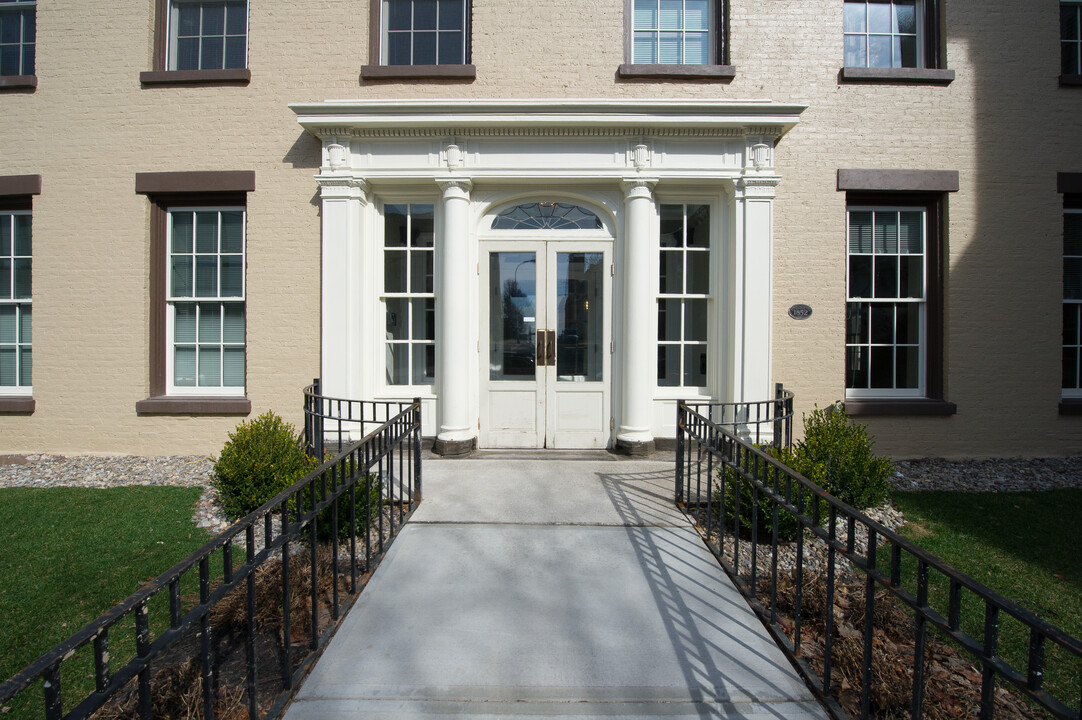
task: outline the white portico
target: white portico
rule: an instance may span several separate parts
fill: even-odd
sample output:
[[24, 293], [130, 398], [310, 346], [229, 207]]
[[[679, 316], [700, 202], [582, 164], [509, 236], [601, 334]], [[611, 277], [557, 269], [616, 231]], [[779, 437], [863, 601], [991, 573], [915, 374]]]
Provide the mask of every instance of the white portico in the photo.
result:
[[760, 400], [771, 396], [771, 264], [776, 142], [797, 123], [803, 106], [756, 101], [335, 101], [291, 106], [303, 127], [323, 142], [319, 184], [322, 206], [322, 389], [327, 396], [367, 399], [424, 398], [425, 434], [436, 437], [436, 449], [454, 454], [474, 447], [619, 447], [633, 452], [648, 449], [656, 437], [673, 437], [674, 399]]

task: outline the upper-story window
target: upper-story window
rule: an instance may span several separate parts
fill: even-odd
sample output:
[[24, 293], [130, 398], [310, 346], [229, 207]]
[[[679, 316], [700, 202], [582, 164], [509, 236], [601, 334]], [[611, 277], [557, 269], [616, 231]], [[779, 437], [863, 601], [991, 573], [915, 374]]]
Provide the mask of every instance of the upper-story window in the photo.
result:
[[35, 75], [36, 14], [36, 2], [25, 0], [0, 0], [0, 76], [22, 76]]
[[1082, 75], [1082, 2], [1062, 2], [1060, 7], [1061, 29], [1061, 74], [1066, 75]]
[[716, 63], [717, 31], [719, 20], [715, 0], [634, 0], [632, 31], [632, 64], [673, 64], [706, 65]]
[[381, 50], [381, 65], [460, 65], [468, 63], [468, 0], [382, 0], [381, 23], [382, 27]]
[[171, 0], [169, 12], [168, 70], [217, 70], [240, 69], [247, 67], [248, 6], [246, 0]]
[[844, 28], [845, 66], [850, 67], [887, 68], [913, 68], [924, 67], [923, 49], [924, 23], [922, 15], [923, 3], [919, 0], [847, 0], [844, 4]]

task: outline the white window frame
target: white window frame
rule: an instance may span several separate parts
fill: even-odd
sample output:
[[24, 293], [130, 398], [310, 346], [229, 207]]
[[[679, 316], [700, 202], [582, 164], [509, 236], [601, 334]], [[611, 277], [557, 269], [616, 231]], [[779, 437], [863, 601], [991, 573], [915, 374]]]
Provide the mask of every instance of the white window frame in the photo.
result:
[[[16, 353], [16, 385], [0, 385], [0, 396], [28, 396], [33, 394], [32, 381], [32, 296], [33, 270], [32, 265], [33, 247], [29, 256], [15, 254], [14, 231], [15, 217], [20, 216], [30, 217], [32, 227], [32, 210], [0, 210], [0, 223], [7, 223], [9, 227], [9, 237], [11, 241], [10, 253], [0, 255], [0, 259], [12, 260], [8, 280], [11, 290], [9, 297], [0, 297], [0, 307], [16, 307], [15, 343], [3, 343], [4, 347], [14, 346]], [[14, 258], [27, 258], [31, 260], [31, 297], [15, 298], [15, 277]], [[25, 350], [31, 351], [31, 382], [23, 384], [24, 378], [22, 373], [21, 354]], [[24, 308], [30, 310], [30, 327], [31, 336], [29, 341], [22, 341], [24, 317]]]
[[[1076, 369], [1076, 388], [1061, 387], [1062, 398], [1082, 398], [1082, 371]], [[1082, 327], [1076, 326], [1076, 343], [1068, 345], [1065, 341], [1062, 345], [1064, 349], [1073, 348], [1076, 352], [1076, 363], [1082, 363]], [[1066, 299], [1066, 288], [1064, 288], [1063, 306], [1073, 305], [1078, 308], [1079, 325], [1082, 325], [1082, 299]], [[1082, 215], [1082, 209], [1064, 208], [1063, 213], [1065, 218], [1069, 215]], [[1063, 254], [1064, 263], [1069, 258], [1082, 260], [1082, 255], [1069, 255]]]
[[[917, 388], [848, 388], [848, 366], [846, 366], [846, 398], [858, 399], [873, 398], [926, 398], [927, 377], [928, 329], [928, 260], [929, 254], [928, 209], [923, 206], [875, 205], [851, 205], [846, 208], [846, 322], [848, 322], [848, 307], [850, 303], [866, 303], [870, 305], [886, 305], [913, 304], [918, 306], [918, 379]], [[851, 267], [850, 259], [854, 254], [872, 257], [891, 253], [876, 253], [874, 246], [874, 230], [872, 253], [853, 253], [850, 248], [850, 214], [854, 212], [872, 212], [874, 229], [874, 214], [878, 212], [891, 213], [920, 212], [922, 220], [922, 294], [920, 298], [898, 298], [852, 297], [850, 293], [851, 283], [850, 271]], [[850, 343], [846, 327], [845, 353], [847, 362], [849, 348], [859, 346], [871, 348], [886, 346], [881, 343], [873, 343], [870, 334], [867, 343]], [[891, 346], [898, 349], [896, 326]], [[892, 255], [899, 257], [912, 254], [902, 254], [899, 241], [898, 250]], [[872, 275], [874, 296], [874, 263]]]
[[[411, 198], [398, 201], [385, 201], [380, 208], [380, 242], [378, 247], [379, 319], [378, 325], [381, 341], [382, 371], [379, 376], [383, 394], [398, 396], [429, 396], [434, 394], [438, 362], [434, 356], [433, 378], [431, 383], [413, 383], [413, 355], [417, 348], [431, 346], [434, 354], [438, 352], [435, 338], [438, 322], [434, 314], [438, 312], [436, 289], [436, 247], [438, 203], [435, 198]], [[407, 210], [406, 245], [389, 248], [386, 243], [386, 209], [394, 206], [405, 206]], [[433, 237], [431, 247], [413, 246], [412, 241], [413, 209], [416, 205], [432, 207]], [[407, 292], [388, 292], [385, 286], [387, 252], [403, 253], [406, 257]], [[415, 253], [431, 252], [433, 264], [433, 292], [415, 292], [412, 286], [412, 265]], [[405, 339], [393, 339], [389, 337], [386, 328], [388, 310], [387, 301], [392, 299], [402, 299], [406, 301], [409, 315]], [[433, 305], [433, 338], [413, 339], [414, 322], [413, 313], [414, 300], [432, 299]], [[406, 384], [394, 384], [390, 381], [391, 363], [391, 347], [396, 346], [408, 346], [408, 369], [410, 382]]]
[[1070, 50], [1074, 55], [1074, 59], [1076, 71], [1072, 74], [1082, 74], [1082, 2], [1071, 2], [1065, 1], [1060, 3], [1061, 13], [1061, 19], [1063, 8], [1070, 8], [1074, 9], [1075, 39], [1064, 39], [1062, 29], [1062, 19], [1061, 20], [1061, 34], [1060, 38], [1061, 54], [1061, 72], [1067, 74], [1064, 69], [1062, 61], [1062, 55], [1068, 51], [1068, 46], [1074, 45]]
[[[172, 396], [194, 396], [237, 397], [246, 395], [247, 365], [247, 310], [246, 293], [247, 245], [247, 214], [245, 206], [223, 205], [219, 206], [183, 206], [169, 207], [166, 212], [165, 280], [166, 284], [166, 394]], [[221, 276], [218, 272], [219, 295], [213, 296], [196, 296], [194, 284], [195, 226], [193, 221], [193, 296], [174, 296], [172, 284], [172, 252], [173, 213], [219, 212], [218, 240], [220, 249], [215, 254], [220, 258], [221, 223], [220, 212], [241, 212], [241, 244], [241, 293], [239, 297], [220, 295]], [[243, 311], [245, 326], [245, 337], [243, 343], [226, 342], [220, 333], [217, 345], [222, 351], [227, 347], [243, 347], [245, 355], [245, 382], [240, 386], [224, 385], [224, 352], [219, 353], [219, 384], [215, 386], [199, 386], [198, 381], [198, 353], [200, 345], [196, 337], [196, 385], [175, 385], [175, 355], [177, 343], [175, 336], [175, 312], [177, 304], [195, 305], [197, 309], [196, 328], [198, 333], [199, 324], [198, 309], [200, 304], [216, 304], [223, 308], [227, 304], [240, 305]]]
[[[248, 67], [249, 39], [249, 3], [245, 0], [244, 62], [241, 68], [225, 68], [226, 59], [225, 40], [230, 37], [238, 37], [228, 33], [228, 24], [227, 19], [223, 20], [223, 36], [203, 36], [202, 31], [202, 21], [200, 21], [200, 35], [184, 37], [198, 37], [200, 48], [198, 55], [200, 67], [183, 69], [184, 71], [203, 70], [244, 69]], [[167, 69], [171, 71], [181, 70], [178, 66], [179, 26], [179, 10], [181, 5], [199, 5], [202, 18], [202, 6], [210, 4], [225, 4], [227, 0], [169, 0], [169, 6], [167, 54]], [[202, 68], [202, 45], [205, 37], [221, 37], [223, 41], [222, 67], [210, 68]]]
[[[923, 0], [915, 0], [914, 8], [916, 24], [916, 34], [895, 32], [896, 4], [894, 0], [883, 1], [875, 0], [845, 0], [844, 5], [860, 4], [865, 6], [865, 29], [861, 31], [843, 31], [843, 60], [846, 67], [868, 68], [872, 69], [905, 68], [910, 67], [894, 63], [897, 49], [895, 38], [914, 37], [915, 49], [915, 69], [925, 68], [925, 39], [928, 33], [925, 25]], [[889, 33], [872, 32], [868, 20], [867, 7], [871, 4], [889, 4], [891, 8], [892, 29]], [[874, 66], [869, 64], [871, 41], [871, 37], [891, 37], [891, 64], [886, 66]], [[862, 64], [851, 65], [847, 62], [846, 41], [850, 37], [864, 37], [864, 60]]]
[[[36, 62], [36, 0], [6, 0], [0, 3], [0, 11], [9, 11], [14, 10], [20, 17], [20, 38], [18, 43], [4, 43], [5, 46], [17, 45], [19, 49], [19, 71], [14, 76], [34, 75]], [[26, 36], [26, 22], [22, 19], [23, 11], [30, 9], [35, 15], [35, 38], [28, 40]], [[31, 68], [26, 67], [26, 49], [29, 45], [34, 47], [34, 56], [30, 64]], [[13, 76], [8, 73], [7, 77]]]
[[[674, 385], [664, 385], [656, 381], [657, 397], [688, 397], [709, 396], [713, 377], [717, 375], [715, 365], [718, 361], [718, 354], [715, 350], [716, 338], [714, 298], [717, 294], [718, 279], [714, 269], [715, 259], [721, 251], [718, 234], [715, 230], [718, 212], [716, 204], [708, 200], [683, 196], [679, 199], [657, 199], [658, 221], [657, 271], [654, 275], [657, 303], [654, 322], [659, 322], [662, 300], [679, 301], [681, 310], [680, 340], [655, 340], [658, 350], [666, 346], [679, 346], [680, 368], [678, 374], [681, 383]], [[660, 224], [661, 208], [668, 205], [681, 206], [686, 236], [688, 206], [706, 206], [710, 216], [706, 226], [708, 233], [708, 246], [704, 248], [689, 248], [685, 245], [681, 248], [662, 248], [660, 244]], [[667, 252], [672, 253], [680, 252], [683, 256], [682, 260], [683, 274], [682, 285], [684, 292], [676, 293], [668, 292], [662, 293], [659, 286], [662, 255]], [[705, 346], [707, 365], [703, 385], [684, 385], [685, 347]], [[688, 340], [685, 336], [685, 316], [688, 300], [704, 300], [706, 309], [706, 337], [704, 341]], [[689, 252], [693, 256], [702, 256], [707, 265], [709, 293], [689, 293], [687, 284]]]
[[[471, 4], [471, 0], [462, 0], [462, 30], [440, 30], [437, 15], [437, 30], [415, 30], [412, 16], [410, 30], [390, 30], [390, 3], [397, 0], [378, 0], [381, 4], [380, 21], [380, 65], [390, 66], [390, 34], [401, 34], [410, 36], [410, 62], [406, 64], [397, 64], [398, 68], [419, 65], [414, 61], [416, 44], [414, 36], [419, 33], [436, 33], [436, 45], [434, 49], [435, 62], [423, 65], [441, 65], [452, 66], [468, 64], [467, 52], [470, 31], [469, 20]], [[441, 36], [460, 32], [462, 37], [459, 49], [459, 59], [452, 63], [441, 63], [439, 59], [440, 53]], [[411, 9], [413, 0], [398, 0], [411, 3]]]
[[[678, 0], [681, 4], [681, 24], [679, 28], [663, 28], [661, 18], [661, 3], [665, 0], [631, 0], [631, 36], [630, 51], [632, 64], [668, 64], [706, 66], [717, 64], [719, 21], [717, 4], [716, 0], [707, 0], [708, 12], [706, 25], [707, 43], [707, 55], [704, 62], [687, 61], [687, 48], [686, 37], [690, 34], [701, 35], [704, 31], [700, 28], [688, 28], [687, 23], [686, 0]], [[661, 37], [663, 33], [677, 33], [681, 36], [680, 47], [680, 58], [675, 62], [669, 62], [661, 58]], [[636, 54], [637, 38], [647, 38], [649, 34], [653, 36], [652, 46], [655, 60], [642, 59]], [[656, 22], [648, 25], [640, 22], [639, 9], [641, 4], [654, 4]]]

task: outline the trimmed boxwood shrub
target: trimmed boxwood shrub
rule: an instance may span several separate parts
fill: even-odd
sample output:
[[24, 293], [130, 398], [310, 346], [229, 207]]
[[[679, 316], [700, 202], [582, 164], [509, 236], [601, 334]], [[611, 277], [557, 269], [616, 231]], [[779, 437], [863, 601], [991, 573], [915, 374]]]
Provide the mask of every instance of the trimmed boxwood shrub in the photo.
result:
[[250, 421], [240, 423], [229, 437], [213, 467], [210, 481], [218, 491], [227, 516], [236, 519], [248, 514], [302, 478], [319, 464], [317, 459], [308, 456], [292, 425], [283, 421], [276, 413], [269, 411]]
[[[894, 468], [890, 458], [877, 456], [872, 451], [873, 444], [869, 437], [865, 426], [852, 422], [838, 406], [826, 408], [816, 408], [804, 418], [804, 439], [797, 442], [793, 450], [763, 445], [762, 450], [783, 464], [797, 471], [838, 499], [860, 510], [878, 506], [888, 498], [890, 486], [888, 480]], [[775, 502], [765, 493], [760, 492], [758, 506], [758, 528], [761, 537], [770, 537]], [[742, 527], [749, 533], [752, 525], [753, 492], [751, 482], [741, 481], [740, 486], [740, 519]], [[728, 527], [733, 527], [736, 510], [734, 487], [738, 477], [732, 469], [726, 469], [725, 519]], [[799, 532], [799, 523], [787, 510], [780, 510], [778, 523], [779, 539], [794, 540]], [[712, 500], [717, 504], [722, 502], [719, 488]], [[808, 497], [805, 512], [810, 515], [813, 508]], [[798, 495], [794, 486], [792, 502], [796, 504]], [[826, 506], [820, 509], [825, 517]]]

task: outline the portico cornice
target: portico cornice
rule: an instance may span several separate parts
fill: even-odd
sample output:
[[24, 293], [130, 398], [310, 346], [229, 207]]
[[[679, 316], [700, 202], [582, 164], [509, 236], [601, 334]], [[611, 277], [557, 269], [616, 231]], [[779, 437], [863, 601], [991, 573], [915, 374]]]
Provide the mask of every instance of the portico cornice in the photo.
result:
[[362, 101], [330, 100], [320, 103], [301, 103], [289, 105], [306, 131], [320, 138], [369, 137], [415, 137], [574, 136], [737, 137], [752, 135], [780, 138], [797, 124], [805, 105], [776, 103], [771, 101], [605, 100], [507, 100], [485, 101], [434, 100], [430, 101]]

